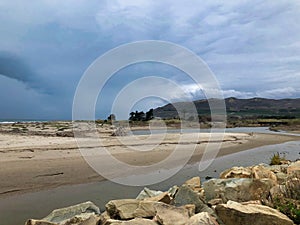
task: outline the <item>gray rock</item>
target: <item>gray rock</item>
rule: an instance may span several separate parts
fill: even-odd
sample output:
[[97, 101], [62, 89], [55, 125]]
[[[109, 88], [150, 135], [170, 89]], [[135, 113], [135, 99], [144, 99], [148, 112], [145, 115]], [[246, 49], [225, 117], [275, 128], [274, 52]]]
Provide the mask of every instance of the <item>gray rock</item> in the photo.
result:
[[286, 179], [287, 181], [288, 175], [287, 174], [280, 172], [279, 172], [275, 174], [277, 178], [278, 184], [281, 184], [285, 183]]
[[159, 224], [166, 225], [186, 225], [189, 219], [189, 211], [187, 208], [183, 207], [176, 207], [169, 205], [163, 204], [165, 205], [157, 205], [156, 208], [156, 213], [155, 220], [159, 222]]
[[150, 188], [145, 187], [139, 194], [136, 198], [137, 199], [142, 200], [146, 198], [154, 197], [163, 193], [162, 191], [158, 191], [149, 189]]
[[231, 201], [228, 201], [227, 204], [221, 204], [216, 206], [216, 210], [218, 215], [226, 225], [255, 225], [253, 224], [262, 225], [293, 225], [293, 223], [288, 217], [276, 210], [266, 206], [254, 204], [243, 205], [239, 203]]
[[50, 224], [54, 225], [58, 224], [62, 225], [71, 223], [72, 221], [72, 224], [86, 224], [86, 225], [95, 223], [92, 221], [98, 221], [99, 217], [95, 215], [101, 214], [99, 209], [94, 203], [90, 202], [86, 202], [80, 204], [64, 208], [54, 210], [46, 217], [40, 220], [28, 220], [25, 225], [46, 225]]
[[137, 209], [133, 212], [132, 213], [133, 217], [137, 217], [150, 218], [155, 216], [156, 214], [156, 206], [159, 205], [163, 205], [165, 204], [161, 202], [147, 201], [141, 201], [139, 204]]
[[125, 220], [132, 219], [137, 217], [144, 218], [150, 218], [155, 216], [156, 214], [156, 207], [159, 206], [163, 205], [167, 205], [167, 204], [160, 202], [142, 200], [130, 199], [123, 199], [121, 200], [113, 200], [107, 203], [106, 206], [106, 210], [108, 215], [113, 219], [118, 219]]
[[172, 199], [169, 194], [168, 192], [164, 192], [156, 196], [143, 199], [146, 201], [150, 201], [161, 202], [168, 204], [170, 204], [172, 200]]
[[189, 204], [194, 204], [196, 208], [195, 207], [195, 211], [196, 213], [201, 212], [209, 212], [209, 213], [213, 212], [213, 210], [209, 208], [203, 200], [199, 198], [199, 197], [190, 187], [186, 186], [181, 186], [178, 191], [175, 197], [175, 205], [177, 206], [181, 206]]
[[[138, 196], [135, 198], [140, 200], [152, 198], [160, 195], [165, 195], [166, 192], [159, 191], [148, 189], [150, 188], [145, 187], [138, 195]], [[175, 184], [175, 186], [171, 187], [167, 192], [169, 196], [169, 197], [174, 198], [175, 195], [178, 190], [178, 188]]]
[[203, 213], [199, 213], [191, 217], [188, 222], [187, 225], [218, 225], [218, 222], [214, 219], [216, 218], [211, 217], [207, 212], [201, 212]]
[[281, 196], [282, 196], [286, 193], [287, 189], [286, 191], [286, 186], [284, 185], [279, 185], [275, 186], [271, 188], [269, 194], [270, 192], [270, 197], [272, 202], [276, 197]]
[[234, 178], [230, 179], [212, 179], [206, 182], [204, 182], [203, 187], [205, 191], [206, 198], [207, 202], [213, 199], [220, 198], [225, 202], [229, 200], [240, 202], [255, 200], [266, 199], [268, 195], [269, 191], [274, 185], [273, 181], [269, 179], [260, 179], [238, 178]]
[[43, 220], [29, 220], [24, 224], [27, 225], [72, 225], [97, 225], [100, 220], [100, 216], [92, 213], [85, 213], [83, 214], [77, 215], [69, 219], [62, 221], [58, 223], [51, 222]]
[[273, 165], [266, 168], [272, 171], [272, 172], [276, 173], [280, 172], [287, 173], [287, 169], [289, 165], [288, 164], [285, 164], [281, 165]]
[[109, 201], [106, 205], [106, 210], [109, 216], [113, 219], [133, 219], [135, 210], [138, 209], [140, 201], [141, 200], [131, 199], [122, 199], [120, 200], [113, 200]]
[[217, 216], [214, 210], [209, 207], [208, 206], [204, 201], [205, 200], [200, 199], [198, 195], [191, 189], [187, 186], [181, 186], [178, 191], [175, 197], [175, 205], [177, 206], [181, 206], [189, 204], [194, 204], [195, 206], [195, 213], [204, 212], [206, 212], [213, 216], [217, 219], [220, 224], [222, 222], [220, 221], [219, 221]]
[[86, 213], [87, 214], [82, 214], [78, 216], [76, 216], [66, 221], [63, 225], [97, 225], [100, 220], [100, 216], [99, 215], [95, 215], [93, 214], [89, 215]]
[[280, 197], [292, 199], [300, 201], [300, 178], [294, 177], [289, 177], [286, 182], [281, 185], [273, 186], [275, 187], [271, 188], [270, 193], [271, 200], [273, 200], [278, 197]]

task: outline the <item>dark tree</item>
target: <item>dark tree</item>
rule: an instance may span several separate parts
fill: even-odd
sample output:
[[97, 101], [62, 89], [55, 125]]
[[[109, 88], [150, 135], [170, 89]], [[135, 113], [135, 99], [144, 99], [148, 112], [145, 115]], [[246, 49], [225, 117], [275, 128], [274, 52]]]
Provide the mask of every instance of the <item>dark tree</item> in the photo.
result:
[[115, 121], [116, 119], [116, 118], [115, 114], [110, 114], [107, 119], [110, 121]]
[[153, 119], [153, 109], [151, 108], [147, 113], [146, 111], [146, 115], [145, 120], [148, 121], [152, 119]]
[[145, 113], [142, 111], [138, 112], [138, 111], [134, 112], [131, 112], [130, 115], [129, 120], [134, 121], [144, 121], [145, 119]]
[[130, 121], [134, 121], [135, 117], [135, 112], [131, 112], [130, 115], [129, 119]]
[[141, 112], [136, 111], [136, 119], [137, 121], [141, 121], [145, 119], [145, 114], [142, 110]]
[[129, 120], [132, 121], [148, 121], [154, 118], [153, 113], [153, 111], [155, 110], [151, 109], [149, 111], [145, 113], [142, 111], [139, 112], [139, 111], [132, 112], [128, 115], [130, 115]]

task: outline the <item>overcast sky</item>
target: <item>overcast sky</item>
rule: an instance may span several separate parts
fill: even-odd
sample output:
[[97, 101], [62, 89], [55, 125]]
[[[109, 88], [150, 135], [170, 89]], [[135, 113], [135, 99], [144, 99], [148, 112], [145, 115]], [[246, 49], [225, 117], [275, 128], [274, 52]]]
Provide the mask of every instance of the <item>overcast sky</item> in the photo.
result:
[[[219, 0], [202, 1], [198, 0], [183, 1], [165, 0], [161, 1], [127, 0], [75, 0], [34, 0], [30, 1], [2, 0], [0, 4], [0, 102], [0, 119], [71, 119], [73, 97], [79, 81], [87, 67], [96, 59], [109, 50], [123, 44], [144, 40], [161, 40], [176, 43], [194, 52], [205, 61], [218, 80], [225, 97], [231, 96], [241, 98], [261, 97], [274, 98], [293, 98], [300, 97], [300, 2], [296, 0]], [[105, 117], [110, 111], [109, 106], [119, 91], [133, 80], [147, 76], [161, 76], [177, 83], [195, 99], [203, 97], [201, 90], [181, 72], [169, 66], [145, 63], [145, 65], [135, 65], [118, 72], [106, 85], [98, 102], [96, 113], [98, 117]], [[182, 101], [181, 93], [176, 94], [172, 86], [157, 82], [155, 86], [169, 94], [172, 101]], [[140, 110], [164, 104], [160, 99], [150, 98], [134, 107]], [[141, 85], [132, 95], [137, 95], [145, 88]]]

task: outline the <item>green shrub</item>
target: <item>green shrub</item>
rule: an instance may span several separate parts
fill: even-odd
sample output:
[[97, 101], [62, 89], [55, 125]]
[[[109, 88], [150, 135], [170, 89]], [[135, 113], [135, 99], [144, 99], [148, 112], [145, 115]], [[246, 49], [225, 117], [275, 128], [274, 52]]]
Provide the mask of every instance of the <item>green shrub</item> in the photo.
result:
[[290, 218], [296, 224], [300, 224], [300, 210], [299, 201], [282, 197], [277, 197], [276, 199], [275, 197], [273, 204], [274, 204], [274, 208], [278, 209], [281, 212]]
[[273, 207], [277, 209], [284, 214], [294, 221], [294, 223], [300, 225], [300, 176], [296, 174], [294, 175], [289, 177], [285, 183], [284, 187], [286, 187], [282, 189], [282, 192], [277, 195], [273, 200]]
[[281, 157], [278, 152], [274, 154], [271, 158], [270, 165], [281, 165], [281, 162], [287, 159], [284, 158], [286, 157]]

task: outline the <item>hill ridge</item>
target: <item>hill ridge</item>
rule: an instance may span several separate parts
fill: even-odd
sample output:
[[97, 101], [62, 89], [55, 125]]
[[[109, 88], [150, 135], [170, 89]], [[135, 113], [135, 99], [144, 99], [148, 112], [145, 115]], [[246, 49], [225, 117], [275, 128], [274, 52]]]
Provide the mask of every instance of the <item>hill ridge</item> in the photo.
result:
[[[230, 117], [234, 117], [238, 116], [243, 118], [244, 117], [279, 117], [296, 118], [300, 118], [300, 98], [292, 98], [276, 99], [256, 97], [243, 99], [234, 97], [229, 97], [224, 99], [226, 107], [227, 115]], [[176, 109], [184, 109], [188, 113], [191, 108], [191, 103], [195, 105], [199, 115], [206, 115], [210, 114], [210, 110], [209, 105], [207, 99], [200, 99], [192, 102], [184, 102], [169, 103], [163, 106], [154, 109], [154, 116], [164, 118], [174, 118], [178, 117]], [[210, 99], [210, 101], [218, 101], [221, 99]]]

